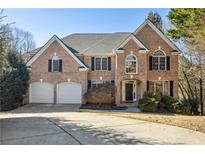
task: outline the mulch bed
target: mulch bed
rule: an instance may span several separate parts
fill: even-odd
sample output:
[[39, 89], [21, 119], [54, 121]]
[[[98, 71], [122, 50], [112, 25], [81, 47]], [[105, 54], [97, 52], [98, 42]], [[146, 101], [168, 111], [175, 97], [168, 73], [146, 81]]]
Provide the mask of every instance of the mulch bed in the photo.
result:
[[128, 108], [124, 106], [125, 107], [120, 107], [113, 104], [82, 104], [80, 107], [80, 109], [84, 109], [99, 110], [125, 110]]

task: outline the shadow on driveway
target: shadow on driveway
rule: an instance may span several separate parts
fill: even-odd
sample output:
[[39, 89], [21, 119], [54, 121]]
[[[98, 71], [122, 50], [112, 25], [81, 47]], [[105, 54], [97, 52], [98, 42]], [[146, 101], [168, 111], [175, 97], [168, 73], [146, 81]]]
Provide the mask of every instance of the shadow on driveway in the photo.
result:
[[45, 113], [62, 112], [79, 112], [79, 109], [80, 105], [78, 104], [27, 104], [27, 105], [20, 107], [11, 111], [7, 111], [10, 113]]
[[[133, 145], [142, 144], [171, 144], [149, 138], [139, 138], [127, 136], [123, 131], [119, 132], [111, 128], [102, 127], [96, 128], [91, 124], [81, 125], [80, 121], [72, 120], [66, 120], [62, 118], [58, 118], [54, 117], [50, 118], [38, 117], [22, 117], [20, 118], [10, 118], [0, 119], [0, 124], [1, 134], [0, 138], [1, 144], [36, 145], [42, 144], [45, 145], [51, 144], [50, 145], [58, 144], [56, 145], [67, 145], [71, 144], [78, 145], [76, 144], [87, 145], [113, 144], [117, 145], [120, 144], [129, 144]], [[174, 143], [177, 144], [182, 144], [180, 143]]]

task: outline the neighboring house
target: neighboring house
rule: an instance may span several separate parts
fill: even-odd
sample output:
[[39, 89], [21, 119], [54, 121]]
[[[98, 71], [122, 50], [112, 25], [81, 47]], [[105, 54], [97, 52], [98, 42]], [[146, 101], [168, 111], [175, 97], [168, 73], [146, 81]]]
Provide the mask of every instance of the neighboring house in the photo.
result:
[[132, 33], [119, 32], [115, 33], [100, 33], [95, 34], [89, 33], [83, 34], [72, 34], [61, 39], [55, 35], [42, 47], [31, 52], [35, 53], [27, 63], [30, 68], [30, 77], [29, 100], [30, 103], [72, 103], [82, 103], [82, 97], [87, 91], [89, 89], [107, 82], [114, 84], [116, 88], [115, 95], [115, 103], [118, 105], [126, 104], [128, 102], [136, 102], [143, 97], [143, 93], [146, 91], [158, 91], [165, 95], [173, 96], [174, 98], [178, 98], [178, 57], [179, 49], [160, 31], [148, 20], [145, 20], [143, 24], [138, 27], [137, 30]]

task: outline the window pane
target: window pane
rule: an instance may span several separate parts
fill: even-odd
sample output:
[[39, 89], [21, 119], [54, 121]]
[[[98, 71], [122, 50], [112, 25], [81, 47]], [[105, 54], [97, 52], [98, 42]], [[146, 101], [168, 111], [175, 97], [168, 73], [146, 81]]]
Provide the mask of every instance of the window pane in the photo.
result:
[[53, 60], [53, 72], [59, 72], [59, 60]]
[[165, 70], [165, 57], [160, 57], [160, 70]]
[[96, 58], [95, 61], [96, 70], [101, 70], [101, 58]]
[[129, 60], [127, 61], [132, 60], [136, 60], [136, 57], [132, 55], [128, 55], [126, 60]]
[[127, 61], [126, 64], [126, 73], [136, 73], [136, 61]]
[[161, 92], [159, 93], [163, 94], [163, 86], [162, 81], [156, 81], [156, 92]]
[[107, 58], [102, 58], [102, 70], [107, 70]]
[[152, 69], [154, 70], [158, 70], [158, 57], [152, 57]]
[[92, 81], [92, 88], [99, 88], [102, 84], [103, 86], [103, 81], [99, 80], [100, 81], [96, 80], [98, 81]]
[[153, 81], [149, 81], [149, 90], [150, 92], [154, 92], [155, 91], [154, 88], [154, 82]]
[[156, 51], [153, 56], [165, 56], [163, 52], [159, 50], [160, 51]]

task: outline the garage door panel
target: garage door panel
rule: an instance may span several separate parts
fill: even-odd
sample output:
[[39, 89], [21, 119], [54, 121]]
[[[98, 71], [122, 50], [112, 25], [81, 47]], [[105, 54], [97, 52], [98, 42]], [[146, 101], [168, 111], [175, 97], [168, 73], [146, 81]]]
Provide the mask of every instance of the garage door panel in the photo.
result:
[[34, 83], [30, 85], [30, 103], [54, 103], [54, 86], [48, 83]]
[[58, 85], [58, 103], [61, 104], [80, 104], [81, 102], [81, 92], [82, 88], [80, 84], [74, 83], [62, 83]]

